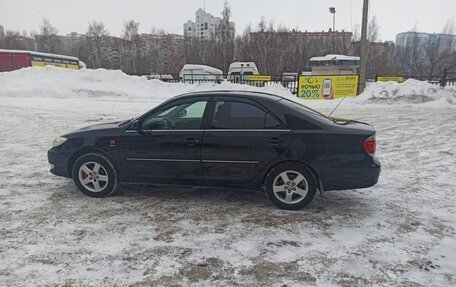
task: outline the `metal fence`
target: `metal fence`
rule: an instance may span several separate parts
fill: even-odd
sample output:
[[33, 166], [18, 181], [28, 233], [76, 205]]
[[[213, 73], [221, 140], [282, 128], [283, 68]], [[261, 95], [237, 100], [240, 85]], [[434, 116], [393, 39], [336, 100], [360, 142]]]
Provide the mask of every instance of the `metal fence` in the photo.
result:
[[447, 69], [445, 69], [443, 73], [442, 78], [440, 84], [440, 85], [444, 87], [449, 85], [454, 86], [456, 85], [456, 72], [447, 72]]
[[404, 79], [414, 79], [422, 81], [426, 81], [432, 84], [439, 85], [443, 87], [448, 86], [455, 86], [456, 84], [456, 72], [448, 72], [445, 68], [442, 73], [439, 75], [426, 76], [420, 75], [414, 75], [404, 76]]
[[[290, 90], [291, 93], [297, 95], [299, 83], [299, 76], [281, 75], [247, 75], [243, 76], [235, 75], [204, 75], [200, 74], [186, 75], [181, 79], [178, 75], [164, 74], [162, 75], [167, 75], [162, 77], [155, 75], [152, 77], [149, 75], [142, 76], [148, 79], [158, 79], [164, 82], [175, 83], [181, 82], [193, 84], [208, 83], [220, 84], [224, 81], [231, 83], [248, 85], [258, 87], [263, 87], [276, 84], [279, 84]], [[410, 75], [402, 76], [405, 80], [410, 79], [414, 79], [422, 81], [426, 81], [432, 84], [439, 85], [443, 87], [448, 86], [456, 86], [456, 72], [447, 72], [446, 70], [441, 74], [436, 76]], [[375, 81], [375, 79], [367, 80], [368, 81]]]
[[144, 77], [151, 79], [158, 79], [162, 81], [172, 83], [176, 83], [180, 82], [193, 84], [210, 83], [219, 84], [225, 81], [231, 83], [248, 85], [258, 87], [263, 87], [276, 84], [279, 84], [286, 88], [290, 90], [290, 93], [297, 94], [298, 86], [298, 77], [289, 76], [285, 75], [253, 75], [240, 76], [236, 75], [213, 75], [194, 74], [190, 75], [184, 75], [183, 78], [179, 78], [179, 75], [172, 75], [172, 78], [168, 77], [164, 78], [150, 77], [146, 75]]

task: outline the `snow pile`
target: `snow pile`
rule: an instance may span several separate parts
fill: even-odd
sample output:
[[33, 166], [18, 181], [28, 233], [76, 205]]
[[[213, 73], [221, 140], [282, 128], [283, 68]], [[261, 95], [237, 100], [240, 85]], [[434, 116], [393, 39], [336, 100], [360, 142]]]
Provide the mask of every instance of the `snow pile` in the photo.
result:
[[151, 100], [160, 102], [180, 94], [198, 91], [211, 90], [247, 90], [262, 91], [277, 94], [288, 97], [292, 97], [290, 91], [280, 85], [273, 85], [262, 88], [225, 82], [221, 84], [211, 83], [192, 84], [174, 83], [167, 83], [157, 80], [148, 80], [144, 78], [136, 76], [130, 76], [118, 70], [107, 70], [103, 69], [91, 70], [87, 69], [78, 71], [50, 66], [44, 67], [32, 67], [10, 72], [0, 73], [0, 97], [34, 97], [59, 98], [104, 97], [110, 97], [123, 98], [131, 100]]
[[355, 99], [355, 102], [360, 103], [382, 103], [386, 104], [397, 103], [439, 103], [447, 105], [448, 104], [456, 104], [456, 88], [452, 87], [445, 87], [445, 88], [422, 81], [410, 79], [403, 83], [391, 82], [377, 82], [369, 84], [366, 88], [364, 92]]
[[[198, 91], [231, 90], [238, 90], [261, 91], [276, 94], [300, 102], [304, 102], [308, 105], [331, 105], [331, 101], [323, 100], [302, 100], [291, 94], [290, 90], [279, 84], [273, 84], [261, 88], [248, 85], [242, 85], [225, 82], [220, 84], [212, 83], [189, 84], [179, 83], [167, 83], [157, 80], [149, 80], [136, 76], [130, 76], [118, 70], [107, 70], [103, 69], [91, 70], [87, 69], [78, 71], [50, 66], [25, 68], [17, 71], [0, 73], [0, 97], [19, 98], [58, 98], [62, 99], [101, 98], [112, 101], [144, 101], [158, 104], [176, 95]], [[363, 93], [355, 98], [349, 98], [346, 102], [366, 104], [376, 103], [383, 104], [410, 104], [431, 103], [435, 105], [441, 105], [456, 104], [456, 87], [449, 87], [443, 88], [437, 85], [433, 85], [426, 82], [410, 79], [403, 83], [389, 82], [377, 82], [369, 84]]]

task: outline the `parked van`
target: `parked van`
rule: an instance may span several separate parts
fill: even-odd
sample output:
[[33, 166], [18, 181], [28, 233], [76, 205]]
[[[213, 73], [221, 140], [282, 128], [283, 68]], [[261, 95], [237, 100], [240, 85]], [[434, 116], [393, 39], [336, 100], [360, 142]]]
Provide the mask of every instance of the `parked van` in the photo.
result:
[[248, 80], [248, 76], [251, 75], [259, 75], [259, 73], [256, 64], [253, 62], [235, 62], [229, 65], [228, 75], [227, 79], [232, 82], [236, 82], [234, 83], [240, 82], [240, 80]]
[[355, 56], [351, 56], [332, 54], [321, 57], [314, 57], [309, 60], [308, 65], [312, 72], [312, 75], [352, 75], [357, 74], [358, 69], [360, 65], [360, 57]]
[[198, 81], [202, 82], [207, 81], [215, 81], [220, 83], [223, 79], [223, 72], [216, 68], [208, 66], [202, 65], [189, 64], [185, 64], [181, 71], [180, 70], [179, 77], [180, 81], [185, 82], [189, 82]]

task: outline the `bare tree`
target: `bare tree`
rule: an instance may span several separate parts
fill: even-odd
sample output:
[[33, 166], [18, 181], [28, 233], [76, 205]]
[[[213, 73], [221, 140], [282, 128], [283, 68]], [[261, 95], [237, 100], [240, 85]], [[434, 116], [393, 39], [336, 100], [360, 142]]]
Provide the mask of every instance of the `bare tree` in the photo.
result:
[[352, 41], [355, 42], [359, 42], [361, 38], [360, 25], [358, 24], [356, 24], [353, 29], [352, 34]]
[[109, 36], [109, 32], [105, 28], [104, 24], [101, 22], [93, 21], [89, 23], [88, 30], [86, 34], [87, 38], [86, 37], [86, 42], [88, 53], [88, 57], [93, 67], [93, 68], [97, 68], [106, 67], [109, 63], [108, 55], [104, 55], [102, 50], [103, 42], [106, 41], [106, 37]]
[[58, 53], [60, 49], [60, 41], [57, 35], [58, 31], [55, 27], [50, 24], [49, 20], [44, 18], [42, 26], [40, 26], [40, 34], [34, 39], [37, 41], [38, 45], [40, 51], [51, 53]]
[[[424, 69], [430, 81], [433, 77], [442, 73], [444, 68], [451, 68], [456, 66], [455, 59], [456, 53], [452, 47], [453, 37], [452, 35], [444, 34], [439, 34], [435, 40], [431, 39], [428, 40], [424, 47], [423, 64], [422, 68]], [[448, 29], [446, 26], [443, 30]], [[445, 30], [449, 32], [451, 30]]]
[[416, 23], [407, 36], [405, 46], [400, 47], [396, 47], [396, 60], [400, 69], [403, 73], [423, 79], [431, 80], [442, 73], [444, 68], [456, 68], [456, 54], [452, 45], [454, 36], [450, 34], [455, 30], [453, 21], [447, 21], [442, 31], [444, 33], [431, 36], [427, 35], [423, 35], [417, 32]]
[[376, 15], [375, 14], [369, 22], [368, 27], [367, 33], [368, 32], [367, 38], [369, 42], [375, 42], [379, 41], [379, 27], [376, 19]]
[[454, 35], [456, 30], [455, 25], [455, 23], [453, 19], [448, 19], [443, 29], [442, 30], [442, 34], [445, 34]]
[[131, 20], [125, 23], [124, 23], [122, 48], [121, 53], [121, 69], [127, 73], [136, 74], [138, 73], [138, 61], [140, 57], [140, 51], [139, 46], [140, 42], [139, 33], [139, 23], [134, 21], [135, 20]]
[[235, 33], [233, 25], [231, 21], [230, 22], [231, 16], [231, 9], [227, 1], [225, 0], [223, 9], [222, 14], [222, 21], [219, 27], [217, 32], [220, 37], [219, 46], [218, 44], [220, 50], [221, 62], [218, 66], [221, 66], [223, 70], [227, 70], [229, 65], [234, 59], [234, 43]]
[[29, 50], [34, 50], [34, 44], [33, 39], [22, 36], [19, 32], [13, 31], [9, 31], [7, 30], [4, 38], [0, 40], [0, 48], [8, 49]]
[[262, 73], [268, 73], [273, 68], [268, 66], [268, 63], [271, 56], [270, 52], [272, 49], [273, 29], [274, 29], [273, 24], [270, 23], [268, 31], [267, 26], [263, 16], [257, 26], [258, 33], [251, 41], [252, 46], [255, 52], [252, 56], [252, 60], [254, 60]]

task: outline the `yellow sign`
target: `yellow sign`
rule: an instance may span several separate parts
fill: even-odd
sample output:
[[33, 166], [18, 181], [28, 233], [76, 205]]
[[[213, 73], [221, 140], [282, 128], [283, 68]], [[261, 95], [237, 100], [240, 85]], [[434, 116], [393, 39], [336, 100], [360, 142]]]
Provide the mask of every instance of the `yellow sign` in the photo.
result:
[[392, 81], [400, 83], [404, 82], [404, 77], [402, 76], [377, 76], [376, 82], [377, 81], [383, 82]]
[[247, 79], [245, 80], [254, 81], [271, 81], [271, 76], [269, 75], [249, 75]]
[[299, 83], [298, 96], [305, 99], [333, 99], [340, 98], [357, 95], [358, 81], [358, 75], [333, 75], [323, 76], [317, 75], [319, 76], [300, 76]]
[[74, 69], [78, 70], [79, 68], [79, 66], [78, 65], [66, 64], [56, 63], [52, 63], [36, 61], [33, 61], [31, 62], [32, 66], [36, 66], [43, 67], [49, 65], [55, 66], [63, 68]]

